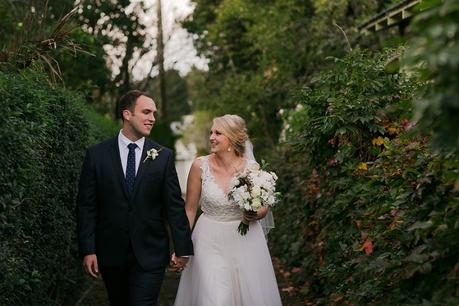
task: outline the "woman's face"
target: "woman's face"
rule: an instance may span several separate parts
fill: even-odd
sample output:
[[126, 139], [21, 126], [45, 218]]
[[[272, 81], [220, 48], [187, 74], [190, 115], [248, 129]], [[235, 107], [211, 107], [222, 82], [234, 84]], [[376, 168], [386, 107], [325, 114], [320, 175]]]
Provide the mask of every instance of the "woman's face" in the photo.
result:
[[218, 125], [214, 124], [211, 129], [209, 139], [211, 152], [214, 153], [228, 151], [228, 150], [231, 146], [229, 138], [223, 134], [223, 131]]

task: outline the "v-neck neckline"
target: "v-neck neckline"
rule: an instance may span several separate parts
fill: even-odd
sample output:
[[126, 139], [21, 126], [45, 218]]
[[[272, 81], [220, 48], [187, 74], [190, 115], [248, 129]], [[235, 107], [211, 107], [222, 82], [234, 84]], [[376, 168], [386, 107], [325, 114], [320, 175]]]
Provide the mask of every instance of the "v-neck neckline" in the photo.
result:
[[[209, 161], [210, 161], [210, 156], [208, 156], [207, 159], [207, 166], [209, 174], [210, 177], [213, 182], [221, 193], [227, 197], [230, 190], [229, 189], [226, 193], [224, 188], [223, 188], [218, 184], [216, 179], [211, 169]], [[231, 176], [227, 184], [229, 188], [229, 186], [231, 182], [238, 174], [244, 172], [247, 168], [248, 164], [248, 160], [249, 159], [245, 158], [245, 164], [241, 171], [239, 171], [235, 172], [235, 174]]]

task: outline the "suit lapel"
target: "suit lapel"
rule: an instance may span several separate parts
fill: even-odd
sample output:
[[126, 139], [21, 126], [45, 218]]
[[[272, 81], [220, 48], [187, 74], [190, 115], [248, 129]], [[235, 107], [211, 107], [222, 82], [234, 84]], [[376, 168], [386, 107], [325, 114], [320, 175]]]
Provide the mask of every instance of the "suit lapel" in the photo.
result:
[[125, 179], [121, 161], [120, 157], [120, 153], [118, 143], [118, 137], [115, 137], [112, 143], [111, 153], [113, 165], [114, 165], [114, 169], [116, 176], [117, 176], [121, 186], [127, 199], [129, 198], [129, 194], [127, 185]]
[[150, 165], [151, 161], [148, 160], [144, 162], [145, 159], [147, 155], [147, 151], [153, 148], [154, 148], [153, 143], [147, 138], [145, 138], [145, 141], [141, 157], [140, 162], [135, 181], [133, 195], [132, 197], [133, 199], [141, 183], [142, 178], [144, 175], [146, 171], [145, 171], [148, 167]]
[[140, 182], [142, 177], [145, 172], [145, 168], [147, 167], [148, 163], [144, 161], [147, 155], [147, 151], [150, 149], [150, 145], [147, 141], [147, 139], [146, 138], [141, 156], [140, 162], [136, 177], [134, 187], [134, 193], [137, 188]]

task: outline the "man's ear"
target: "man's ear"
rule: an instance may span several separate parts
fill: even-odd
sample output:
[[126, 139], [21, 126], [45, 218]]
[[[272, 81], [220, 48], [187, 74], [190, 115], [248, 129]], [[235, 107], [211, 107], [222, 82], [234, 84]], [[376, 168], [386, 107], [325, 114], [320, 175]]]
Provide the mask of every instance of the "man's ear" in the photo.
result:
[[131, 113], [128, 109], [124, 109], [126, 110], [123, 110], [122, 115], [124, 120], [129, 120], [132, 114]]

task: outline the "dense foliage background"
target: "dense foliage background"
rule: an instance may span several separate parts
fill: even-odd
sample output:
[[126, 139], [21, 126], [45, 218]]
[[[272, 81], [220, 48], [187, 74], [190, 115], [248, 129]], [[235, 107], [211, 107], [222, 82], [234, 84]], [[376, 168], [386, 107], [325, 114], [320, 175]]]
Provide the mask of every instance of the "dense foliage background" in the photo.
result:
[[[416, 16], [393, 27], [374, 33], [360, 32], [358, 26], [373, 16], [402, 1], [313, 0], [196, 0], [194, 13], [182, 25], [193, 35], [196, 48], [209, 59], [209, 71], [193, 71], [184, 77], [172, 70], [166, 72], [169, 117], [156, 125], [152, 137], [163, 144], [172, 147], [176, 138], [170, 134], [169, 123], [190, 112], [194, 114], [194, 122], [184, 130], [183, 141], [196, 144], [199, 154], [206, 154], [208, 123], [213, 116], [235, 112], [246, 119], [258, 159], [266, 159], [278, 175], [282, 200], [274, 210], [277, 228], [270, 234], [269, 243], [285, 287], [280, 288], [286, 297], [307, 305], [457, 305], [459, 301], [459, 224], [458, 220], [459, 166], [458, 154], [459, 142], [459, 0], [426, 0], [412, 10]], [[135, 55], [148, 53], [155, 42], [147, 34], [141, 17], [148, 5], [142, 1], [78, 1], [78, 9], [67, 15], [75, 3], [71, 1], [9, 1], [0, 3], [0, 104], [3, 108], [0, 157], [4, 165], [0, 180], [0, 226], [1, 232], [0, 263], [0, 305], [60, 305], [74, 302], [81, 286], [82, 275], [75, 251], [73, 208], [80, 163], [86, 146], [115, 134], [119, 128], [113, 116], [118, 97], [131, 87], [146, 89], [159, 101], [159, 80], [150, 76], [139, 82], [131, 81]], [[107, 46], [126, 48], [118, 67], [107, 60]]]
[[271, 238], [272, 249], [290, 268], [291, 278], [305, 298], [317, 304], [346, 303], [361, 305], [453, 305], [457, 303], [457, 261], [459, 257], [457, 239], [459, 234], [458, 185], [459, 174], [457, 170], [459, 160], [456, 155], [441, 156], [430, 151], [428, 137], [416, 131], [411, 121], [413, 93], [422, 83], [403, 74], [386, 72], [386, 65], [398, 50], [368, 55], [357, 50], [343, 59], [334, 59], [334, 69], [321, 74], [305, 88], [298, 101], [302, 107], [287, 114], [289, 125], [285, 142], [279, 149], [275, 168], [280, 170], [280, 187], [285, 196], [276, 213], [279, 222]]
[[0, 227], [2, 244], [0, 250], [0, 305], [62, 305], [79, 293], [74, 288], [82, 285], [82, 275], [79, 261], [76, 254], [74, 208], [74, 204], [82, 157], [86, 148], [91, 142], [105, 138], [110, 127], [103, 129], [103, 119], [84, 108], [82, 96], [65, 90], [50, 87], [44, 75], [29, 71], [21, 74], [0, 72], [0, 100], [4, 115], [0, 121], [0, 137], [2, 145], [0, 156], [2, 162], [0, 204]]

